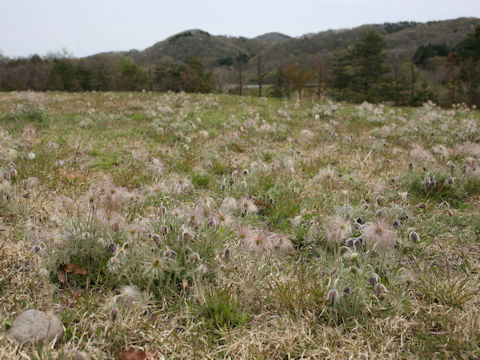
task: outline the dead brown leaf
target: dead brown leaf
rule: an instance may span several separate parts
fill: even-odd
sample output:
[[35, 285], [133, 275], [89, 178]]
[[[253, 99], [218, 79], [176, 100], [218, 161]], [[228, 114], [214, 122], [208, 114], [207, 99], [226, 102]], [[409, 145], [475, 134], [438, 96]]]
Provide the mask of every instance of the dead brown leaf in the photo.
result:
[[156, 356], [156, 353], [151, 352], [137, 351], [134, 349], [128, 349], [130, 350], [122, 351], [119, 355], [118, 360], [145, 360], [143, 359], [150, 360], [154, 360]]
[[57, 275], [58, 279], [62, 284], [66, 284], [67, 278], [66, 279], [66, 274], [63, 266], [59, 266], [57, 269]]
[[65, 264], [64, 264], [63, 268], [64, 268], [65, 273], [69, 273], [81, 275], [87, 275], [87, 271], [81, 267], [77, 265], [73, 264], [67, 264], [69, 263]]

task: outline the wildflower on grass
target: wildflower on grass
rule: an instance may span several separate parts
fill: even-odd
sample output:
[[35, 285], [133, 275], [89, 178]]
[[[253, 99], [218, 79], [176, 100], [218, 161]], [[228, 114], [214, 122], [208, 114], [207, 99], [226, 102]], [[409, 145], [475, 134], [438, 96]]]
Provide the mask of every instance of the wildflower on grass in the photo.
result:
[[244, 197], [240, 199], [239, 204], [240, 208], [242, 209], [244, 213], [255, 213], [259, 210], [258, 209], [253, 200]]
[[252, 236], [248, 236], [244, 239], [244, 243], [247, 249], [253, 252], [262, 253], [270, 251], [273, 247], [273, 245], [270, 237], [267, 233], [263, 232], [255, 232]]
[[231, 215], [227, 212], [220, 210], [215, 214], [213, 219], [215, 223], [216, 224], [226, 226], [226, 225], [230, 225], [233, 221], [233, 219]]
[[217, 206], [215, 199], [210, 196], [206, 196], [199, 200], [198, 203], [198, 208], [199, 210], [203, 210], [206, 213], [213, 211]]
[[122, 264], [118, 257], [114, 256], [110, 258], [107, 264], [107, 268], [111, 274], [116, 274], [121, 267]]
[[200, 264], [197, 269], [196, 271], [200, 274], [203, 275], [207, 273], [208, 271], [208, 267], [204, 264]]
[[148, 231], [142, 224], [136, 223], [134, 223], [128, 226], [128, 228], [130, 233], [133, 238], [138, 238], [140, 234], [145, 233], [149, 232]]
[[446, 164], [447, 168], [448, 166], [452, 172], [455, 171], [456, 166], [450, 161], [449, 160]]
[[175, 179], [173, 183], [173, 192], [178, 195], [192, 188], [192, 184], [189, 179], [188, 179], [184, 177], [179, 177]]
[[119, 312], [118, 308], [114, 307], [110, 312], [110, 318], [112, 322], [114, 322], [118, 319], [119, 313]]
[[158, 278], [165, 268], [165, 265], [163, 261], [159, 258], [154, 257], [153, 259], [145, 263], [144, 267], [145, 265], [144, 275], [149, 275], [153, 278]]
[[356, 252], [351, 252], [349, 258], [351, 262], [356, 262], [358, 259], [358, 253]]
[[409, 237], [410, 241], [414, 242], [418, 242], [419, 240], [419, 236], [415, 231], [411, 231], [409, 234]]
[[113, 242], [109, 244], [108, 248], [111, 253], [115, 254], [116, 250], [117, 250], [117, 246], [116, 243]]
[[89, 360], [87, 353], [83, 351], [75, 351], [74, 354], [73, 360]]
[[185, 225], [182, 225], [179, 230], [178, 235], [178, 240], [181, 244], [185, 244], [186, 243], [194, 240], [194, 237], [195, 235], [192, 229]]
[[356, 238], [349, 238], [345, 241], [345, 245], [348, 247], [353, 247], [355, 242]]
[[399, 193], [401, 200], [406, 201], [408, 196], [408, 192], [406, 191], [402, 192], [399, 192]]
[[167, 213], [167, 209], [164, 205], [163, 202], [160, 207], [160, 212], [162, 215], [166, 215]]
[[374, 287], [374, 291], [377, 297], [381, 297], [387, 293], [387, 289], [386, 288], [383, 284], [379, 283], [376, 283]]
[[156, 158], [152, 158], [151, 165], [153, 169], [154, 170], [158, 173], [161, 173], [163, 169], [163, 163], [160, 159]]
[[420, 145], [416, 145], [410, 152], [410, 157], [415, 160], [422, 162], [424, 162], [429, 161], [433, 159], [433, 156], [421, 146]]
[[48, 270], [44, 268], [41, 268], [38, 273], [39, 277], [45, 280], [47, 280], [49, 278], [49, 274], [50, 274]]
[[375, 286], [380, 280], [379, 276], [378, 275], [374, 273], [369, 279], [369, 283], [373, 286]]
[[238, 204], [236, 200], [232, 197], [226, 197], [222, 202], [221, 206], [220, 207], [221, 211], [228, 212], [233, 212], [238, 208]]
[[200, 255], [196, 252], [194, 252], [190, 254], [188, 260], [193, 263], [195, 263], [201, 260]]
[[331, 185], [336, 179], [336, 175], [334, 170], [329, 167], [327, 167], [320, 170], [316, 177], [322, 181], [326, 181], [327, 182]]
[[177, 253], [173, 250], [171, 249], [167, 246], [164, 252], [163, 251], [164, 256], [168, 258], [172, 258], [176, 257]]
[[357, 249], [358, 248], [362, 247], [364, 244], [364, 239], [363, 237], [359, 237], [355, 239], [354, 245]]
[[179, 208], [174, 208], [171, 210], [171, 214], [176, 218], [181, 219], [185, 218], [187, 214], [186, 213], [183, 209]]
[[273, 234], [271, 237], [274, 248], [279, 251], [283, 253], [289, 253], [293, 251], [294, 249], [293, 245], [291, 241], [288, 236], [281, 234]]
[[134, 304], [139, 301], [140, 294], [137, 288], [133, 286], [124, 286], [119, 290], [119, 294], [115, 298], [115, 302], [129, 306], [133, 305]]
[[250, 238], [253, 238], [255, 234], [255, 232], [249, 228], [247, 227], [245, 227], [238, 230], [237, 235], [241, 241], [245, 243], [250, 241]]
[[337, 290], [336, 289], [332, 289], [328, 291], [326, 299], [332, 306], [336, 304], [339, 300], [339, 294]]
[[326, 225], [326, 229], [325, 234], [326, 234], [326, 238], [329, 244], [332, 245], [338, 244], [344, 242], [348, 237], [352, 231], [351, 224], [347, 221], [338, 216], [334, 216], [329, 218]]
[[424, 184], [426, 188], [429, 188], [432, 181], [430, 177], [431, 176], [426, 175], [424, 179]]
[[32, 247], [32, 251], [33, 253], [37, 253], [41, 251], [42, 251], [42, 247], [41, 246], [37, 244], [38, 245], [36, 245]]
[[169, 227], [168, 229], [167, 225], [162, 225], [161, 228], [161, 232], [164, 236], [165, 235], [169, 233]]
[[362, 230], [366, 244], [369, 248], [379, 250], [383, 250], [390, 249], [394, 247], [396, 243], [396, 233], [391, 230], [385, 222], [368, 223]]
[[197, 228], [204, 222], [205, 218], [205, 211], [200, 207], [202, 206], [197, 206], [194, 208], [188, 208], [186, 209], [187, 217], [186, 217], [190, 222], [191, 225], [195, 228]]

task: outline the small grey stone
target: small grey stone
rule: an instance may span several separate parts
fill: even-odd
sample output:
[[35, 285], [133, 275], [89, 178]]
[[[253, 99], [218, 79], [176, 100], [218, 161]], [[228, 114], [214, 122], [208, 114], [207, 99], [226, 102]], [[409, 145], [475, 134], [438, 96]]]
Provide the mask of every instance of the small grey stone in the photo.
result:
[[63, 336], [64, 330], [62, 323], [56, 315], [32, 309], [28, 309], [17, 316], [8, 332], [9, 335], [22, 344], [37, 343], [56, 341], [60, 340]]

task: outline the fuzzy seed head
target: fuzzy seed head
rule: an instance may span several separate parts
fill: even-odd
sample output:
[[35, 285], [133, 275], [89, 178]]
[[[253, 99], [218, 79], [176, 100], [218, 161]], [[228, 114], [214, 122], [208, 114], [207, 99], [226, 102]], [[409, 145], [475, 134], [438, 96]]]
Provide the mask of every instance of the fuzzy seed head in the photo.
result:
[[339, 294], [337, 290], [336, 289], [332, 289], [328, 291], [327, 296], [327, 300], [332, 306], [336, 304], [339, 300]]
[[272, 250], [273, 246], [270, 236], [263, 232], [259, 231], [257, 232], [253, 232], [253, 234], [248, 234], [243, 240], [245, 247], [250, 251], [258, 253], [264, 253]]
[[109, 244], [108, 248], [111, 253], [115, 254], [116, 250], [117, 250], [117, 246], [116, 243], [113, 242]]
[[118, 319], [119, 313], [119, 312], [118, 308], [114, 307], [110, 312], [110, 318], [112, 322], [114, 322]]
[[415, 231], [411, 231], [409, 235], [409, 237], [410, 241], [414, 242], [418, 242], [419, 240], [419, 236]]
[[381, 297], [385, 295], [387, 293], [387, 289], [386, 288], [383, 284], [379, 283], [376, 283], [374, 287], [374, 291], [377, 297]]
[[49, 271], [47, 269], [43, 268], [42, 267], [39, 271], [39, 277], [45, 280], [47, 280], [49, 277]]
[[365, 226], [362, 230], [365, 241], [367, 246], [372, 249], [381, 250], [385, 250], [393, 248], [395, 246], [397, 237], [396, 233], [391, 230], [386, 223], [382, 222], [375, 223], [370, 223]]
[[129, 306], [133, 305], [134, 303], [138, 302], [140, 295], [140, 294], [137, 288], [133, 286], [125, 286], [120, 289], [120, 293], [116, 298], [116, 302], [122, 304]]
[[41, 246], [37, 244], [38, 245], [33, 246], [32, 248], [32, 252], [35, 254], [41, 251], [42, 251], [42, 247]]
[[200, 255], [196, 252], [194, 252], [189, 255], [189, 260], [191, 263], [195, 263], [201, 260]]
[[346, 246], [351, 248], [352, 246], [353, 248], [356, 239], [354, 238], [350, 238], [346, 240], [345, 244]]
[[74, 360], [89, 360], [87, 353], [83, 351], [75, 351]]
[[369, 279], [369, 283], [374, 286], [380, 281], [378, 280], [380, 280], [378, 275], [377, 274], [373, 274]]
[[348, 237], [351, 233], [352, 229], [351, 224], [338, 216], [335, 216], [328, 219], [326, 226], [326, 230], [325, 232], [326, 238], [329, 244], [332, 245], [343, 243]]
[[240, 201], [239, 205], [240, 207], [244, 212], [245, 213], [255, 213], [259, 210], [258, 209], [253, 200], [246, 198], [241, 198]]
[[355, 262], [358, 260], [358, 253], [356, 252], [352, 252], [350, 255], [350, 261]]
[[178, 237], [178, 241], [182, 244], [184, 244], [194, 240], [194, 232], [190, 228], [183, 224], [179, 230]]

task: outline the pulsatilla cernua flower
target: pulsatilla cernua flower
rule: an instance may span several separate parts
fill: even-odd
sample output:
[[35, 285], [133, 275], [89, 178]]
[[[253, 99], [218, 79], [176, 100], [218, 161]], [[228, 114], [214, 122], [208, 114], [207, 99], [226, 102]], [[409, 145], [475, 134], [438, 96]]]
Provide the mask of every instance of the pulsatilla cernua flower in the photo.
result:
[[326, 224], [325, 234], [327, 241], [330, 245], [339, 244], [343, 242], [348, 238], [352, 231], [351, 224], [347, 221], [338, 216], [334, 216], [329, 218]]
[[378, 250], [385, 250], [393, 248], [395, 245], [397, 236], [395, 232], [390, 229], [388, 225], [384, 222], [378, 222], [374, 223], [368, 223], [362, 230], [366, 244], [370, 248]]

